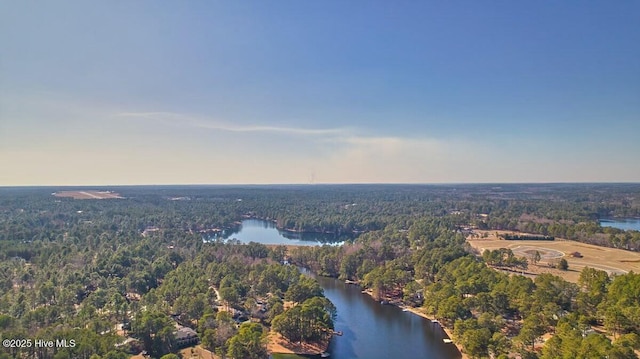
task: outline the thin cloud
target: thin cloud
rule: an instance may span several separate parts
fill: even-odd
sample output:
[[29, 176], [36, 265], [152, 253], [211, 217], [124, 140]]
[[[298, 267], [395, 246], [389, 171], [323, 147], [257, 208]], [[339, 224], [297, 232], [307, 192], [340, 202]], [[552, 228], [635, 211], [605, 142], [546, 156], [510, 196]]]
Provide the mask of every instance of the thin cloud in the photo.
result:
[[342, 128], [336, 128], [316, 129], [288, 127], [269, 126], [253, 125], [235, 125], [203, 118], [175, 113], [165, 112], [124, 112], [116, 114], [117, 117], [138, 118], [158, 121], [173, 125], [185, 125], [190, 127], [233, 132], [258, 132], [279, 133], [293, 135], [325, 136], [330, 135], [345, 135], [349, 130]]
[[354, 146], [366, 146], [387, 148], [402, 147], [421, 147], [426, 146], [433, 147], [437, 147], [444, 144], [444, 141], [431, 138], [412, 138], [392, 136], [345, 136], [335, 139], [339, 142]]

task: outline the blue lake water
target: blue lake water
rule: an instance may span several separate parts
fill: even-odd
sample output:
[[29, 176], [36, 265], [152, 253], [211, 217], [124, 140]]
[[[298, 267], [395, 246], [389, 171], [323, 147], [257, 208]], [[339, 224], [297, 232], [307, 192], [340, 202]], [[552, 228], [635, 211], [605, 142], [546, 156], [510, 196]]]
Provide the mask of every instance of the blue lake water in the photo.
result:
[[306, 232], [302, 233], [279, 230], [273, 222], [256, 219], [247, 219], [242, 221], [240, 228], [236, 231], [227, 230], [221, 234], [217, 235], [209, 235], [206, 239], [215, 239], [219, 237], [226, 239], [236, 239], [243, 243], [256, 242], [264, 244], [279, 245], [306, 245], [341, 244], [346, 240], [354, 238], [356, 236], [342, 235], [340, 236], [332, 234], [320, 233], [310, 233]]
[[599, 222], [602, 227], [610, 227], [617, 228], [623, 230], [633, 230], [640, 231], [640, 218], [617, 218], [613, 219], [601, 219]]
[[330, 278], [318, 277], [318, 281], [324, 290], [325, 296], [333, 302], [337, 309], [337, 318], [335, 322], [335, 330], [343, 332], [343, 336], [335, 336], [332, 340], [328, 350], [331, 358], [348, 359], [376, 359], [399, 358], [443, 359], [460, 358], [460, 353], [453, 344], [443, 344], [444, 333], [439, 326], [426, 319], [409, 312], [404, 312], [398, 307], [390, 305], [383, 305], [369, 296], [361, 293], [361, 287], [349, 285], [335, 279]]
[[[383, 305], [362, 293], [359, 286], [345, 284], [341, 281], [331, 278], [313, 276], [317, 278], [324, 291], [325, 295], [337, 308], [337, 317], [335, 323], [335, 330], [343, 332], [343, 336], [333, 336], [328, 349], [331, 358], [346, 359], [386, 359], [390, 358], [417, 359], [452, 359], [461, 358], [461, 354], [453, 344], [444, 344], [445, 334], [439, 326], [426, 319], [409, 312], [404, 312], [398, 307], [391, 305]], [[296, 359], [317, 358], [320, 356], [306, 356], [274, 354], [272, 359]], [[302, 271], [308, 275], [313, 275], [307, 271]]]

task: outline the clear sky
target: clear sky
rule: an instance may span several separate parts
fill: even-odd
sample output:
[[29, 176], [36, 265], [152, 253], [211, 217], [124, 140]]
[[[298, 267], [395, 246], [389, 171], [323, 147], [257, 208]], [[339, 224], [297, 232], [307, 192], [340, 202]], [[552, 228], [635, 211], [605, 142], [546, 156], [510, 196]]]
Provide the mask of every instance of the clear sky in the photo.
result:
[[252, 183], [334, 183], [553, 182], [640, 181], [640, 1], [226, 1], [193, 1], [0, 1], [0, 185], [213, 184]]

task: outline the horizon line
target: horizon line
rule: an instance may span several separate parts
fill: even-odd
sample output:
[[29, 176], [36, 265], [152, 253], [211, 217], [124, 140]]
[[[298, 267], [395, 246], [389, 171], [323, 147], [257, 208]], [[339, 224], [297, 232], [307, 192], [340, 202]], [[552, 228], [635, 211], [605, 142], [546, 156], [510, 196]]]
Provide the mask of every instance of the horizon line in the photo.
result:
[[50, 188], [54, 187], [59, 188], [84, 187], [86, 188], [93, 187], [158, 187], [162, 186], [173, 187], [197, 187], [218, 186], [223, 187], [246, 186], [260, 186], [264, 187], [273, 186], [315, 186], [358, 185], [517, 185], [547, 185], [574, 184], [578, 185], [593, 184], [635, 184], [640, 185], [640, 181], [586, 181], [582, 182], [568, 181], [550, 181], [548, 182], [343, 182], [309, 183], [208, 183], [188, 183], [146, 184], [38, 184], [16, 185], [0, 185], [0, 188]]

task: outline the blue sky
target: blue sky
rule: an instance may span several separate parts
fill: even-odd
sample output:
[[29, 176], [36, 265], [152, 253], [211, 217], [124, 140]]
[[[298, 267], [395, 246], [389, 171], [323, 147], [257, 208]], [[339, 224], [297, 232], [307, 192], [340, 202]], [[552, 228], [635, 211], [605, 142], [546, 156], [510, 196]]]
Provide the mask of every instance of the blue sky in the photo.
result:
[[541, 1], [537, 2], [479, 1], [366, 1], [228, 1], [138, 2], [0, 1], [0, 168], [0, 185], [70, 185], [235, 183], [470, 182], [549, 182], [640, 181], [640, 4], [636, 1]]

